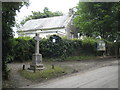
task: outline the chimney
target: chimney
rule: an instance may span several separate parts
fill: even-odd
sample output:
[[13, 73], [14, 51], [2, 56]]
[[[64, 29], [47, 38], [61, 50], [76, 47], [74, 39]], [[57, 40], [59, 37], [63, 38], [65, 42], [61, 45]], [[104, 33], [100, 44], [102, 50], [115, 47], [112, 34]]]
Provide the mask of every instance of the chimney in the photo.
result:
[[72, 7], [70, 10], [69, 8], [69, 16], [73, 15], [74, 12]]

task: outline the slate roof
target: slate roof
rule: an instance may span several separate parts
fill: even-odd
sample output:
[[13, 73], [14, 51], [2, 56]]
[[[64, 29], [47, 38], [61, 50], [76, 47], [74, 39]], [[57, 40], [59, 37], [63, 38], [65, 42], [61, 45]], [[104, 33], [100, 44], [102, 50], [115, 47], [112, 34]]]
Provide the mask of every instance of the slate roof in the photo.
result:
[[70, 18], [69, 19], [69, 15], [65, 15], [63, 16], [58, 16], [46, 18], [38, 19], [30, 20], [25, 23], [21, 29], [22, 30], [26, 31], [29, 30], [34, 30], [43, 29], [41, 30], [46, 29], [59, 28], [65, 27], [65, 26], [68, 22]]

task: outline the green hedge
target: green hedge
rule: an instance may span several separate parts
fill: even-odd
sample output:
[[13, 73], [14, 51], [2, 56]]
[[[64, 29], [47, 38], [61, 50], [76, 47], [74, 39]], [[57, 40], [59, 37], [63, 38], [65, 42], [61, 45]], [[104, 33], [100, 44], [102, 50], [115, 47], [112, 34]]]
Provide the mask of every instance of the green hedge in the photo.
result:
[[14, 61], [12, 60], [17, 61], [22, 61], [20, 62], [27, 60], [31, 60], [31, 56], [34, 52], [34, 47], [35, 43], [34, 45], [35, 41], [32, 39], [28, 39], [28, 37], [24, 38], [14, 38], [10, 40], [10, 42], [12, 49], [11, 49], [9, 54], [7, 58], [8, 60], [7, 59], [8, 63], [10, 61]]
[[[65, 58], [69, 56], [79, 56], [84, 54], [85, 55], [96, 55], [98, 54], [97, 47], [97, 39], [89, 38], [87, 38], [83, 40], [74, 39], [72, 40], [67, 39], [63, 39], [58, 36], [54, 35], [53, 35], [48, 39], [42, 39], [40, 42], [40, 53], [42, 54], [43, 58]], [[9, 53], [7, 58], [9, 62], [10, 61], [25, 61], [30, 60], [32, 59], [32, 55], [35, 51], [35, 40], [31, 38], [27, 37], [22, 37], [18, 38], [15, 38], [10, 40], [10, 45], [11, 43], [12, 48]], [[113, 49], [115, 48], [113, 44], [114, 43], [107, 42], [106, 40], [107, 46], [107, 51], [110, 55], [113, 54]], [[56, 42], [54, 44], [52, 41], [53, 38], [56, 38]]]

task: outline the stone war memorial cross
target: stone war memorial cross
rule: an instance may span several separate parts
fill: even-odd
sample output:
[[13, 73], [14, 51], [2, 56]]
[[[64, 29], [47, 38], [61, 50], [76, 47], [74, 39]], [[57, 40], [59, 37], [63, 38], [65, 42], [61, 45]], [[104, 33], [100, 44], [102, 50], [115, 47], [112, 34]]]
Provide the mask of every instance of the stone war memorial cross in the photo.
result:
[[34, 38], [36, 42], [35, 45], [35, 52], [32, 56], [32, 64], [30, 66], [29, 70], [43, 70], [45, 68], [42, 63], [42, 54], [39, 53], [39, 44], [40, 38], [38, 33], [37, 32]]
[[36, 33], [36, 35], [34, 39], [36, 40], [35, 53], [38, 54], [39, 54], [39, 43], [40, 39], [39, 34]]

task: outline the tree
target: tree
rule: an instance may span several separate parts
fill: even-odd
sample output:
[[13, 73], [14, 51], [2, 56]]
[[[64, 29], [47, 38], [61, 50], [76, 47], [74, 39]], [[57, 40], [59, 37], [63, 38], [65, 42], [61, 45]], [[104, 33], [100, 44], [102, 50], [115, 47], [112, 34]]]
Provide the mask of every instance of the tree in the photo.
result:
[[120, 2], [105, 2], [107, 3], [103, 2], [80, 2], [77, 7], [77, 12], [76, 12], [77, 14], [76, 19], [75, 17], [74, 22], [75, 26], [79, 28], [80, 32], [82, 32], [86, 34], [88, 36], [96, 36], [94, 37], [100, 36], [105, 39], [112, 41], [116, 39], [119, 34], [118, 27], [119, 29], [120, 25], [119, 20], [120, 20], [118, 16], [120, 12]]
[[51, 12], [46, 6], [43, 10], [43, 13], [39, 11], [38, 12], [34, 11], [32, 11], [32, 15], [28, 15], [28, 16], [24, 18], [26, 19], [23, 19], [20, 23], [21, 25], [25, 24], [25, 22], [29, 21], [27, 20], [36, 19], [45, 18], [49, 17], [58, 16], [62, 16], [63, 14], [63, 13], [58, 11], [54, 12]]
[[7, 76], [7, 62], [8, 62], [10, 58], [9, 55], [10, 55], [12, 50], [11, 51], [12, 44], [11, 46], [12, 42], [10, 40], [12, 37], [13, 39], [13, 31], [11, 27], [13, 27], [15, 24], [15, 19], [16, 11], [20, 11], [18, 10], [24, 5], [28, 5], [28, 3], [24, 2], [2, 2], [2, 48], [3, 46], [2, 51], [2, 64], [3, 78], [5, 78], [6, 80]]

